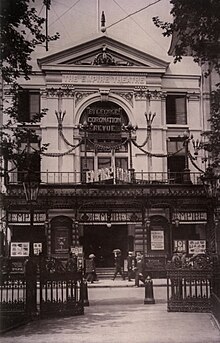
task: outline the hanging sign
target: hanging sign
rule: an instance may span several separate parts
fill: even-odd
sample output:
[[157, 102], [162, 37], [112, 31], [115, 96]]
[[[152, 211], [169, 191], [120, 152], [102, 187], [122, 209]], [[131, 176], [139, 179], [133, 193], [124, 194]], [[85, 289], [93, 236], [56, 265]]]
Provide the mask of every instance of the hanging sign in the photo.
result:
[[142, 216], [141, 212], [113, 212], [100, 212], [96, 211], [98, 212], [81, 212], [80, 217], [80, 222], [87, 223], [103, 223], [112, 222], [110, 223], [125, 222], [132, 223], [132, 222], [136, 223], [142, 221]]
[[[91, 139], [95, 138], [100, 139], [113, 139], [120, 138], [122, 130], [122, 124], [127, 125], [128, 119], [126, 114], [123, 108], [109, 101], [105, 102], [98, 101], [92, 104], [86, 108], [83, 112], [80, 122], [84, 125], [83, 129], [87, 131], [87, 137]], [[84, 124], [86, 123], [86, 127]]]
[[172, 220], [174, 221], [178, 219], [181, 222], [198, 222], [203, 223], [207, 222], [207, 212], [199, 211], [177, 211], [179, 212], [174, 212], [172, 215]]
[[115, 180], [125, 182], [131, 182], [131, 178], [130, 171], [122, 169], [123, 168], [116, 168], [110, 167], [108, 168], [103, 168], [96, 170], [90, 170], [86, 172], [86, 183], [99, 182], [105, 181], [106, 180]]
[[[31, 219], [31, 215], [30, 212], [9, 212], [8, 215], [8, 222], [9, 224], [20, 223], [20, 224], [25, 223], [30, 223]], [[34, 212], [33, 215], [33, 222], [37, 224], [41, 224], [45, 222], [46, 220], [46, 213], [44, 212]]]

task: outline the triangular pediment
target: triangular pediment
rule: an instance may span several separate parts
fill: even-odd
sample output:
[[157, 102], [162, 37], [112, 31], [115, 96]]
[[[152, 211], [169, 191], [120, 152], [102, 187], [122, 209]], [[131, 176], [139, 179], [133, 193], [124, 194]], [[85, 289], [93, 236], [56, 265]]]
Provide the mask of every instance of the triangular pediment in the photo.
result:
[[169, 64], [169, 62], [159, 59], [151, 55], [106, 36], [102, 36], [97, 38], [61, 51], [37, 60], [41, 68], [45, 69], [51, 65], [59, 67], [66, 66], [72, 67], [77, 66], [83, 66], [122, 67], [135, 67], [164, 70], [165, 71]]

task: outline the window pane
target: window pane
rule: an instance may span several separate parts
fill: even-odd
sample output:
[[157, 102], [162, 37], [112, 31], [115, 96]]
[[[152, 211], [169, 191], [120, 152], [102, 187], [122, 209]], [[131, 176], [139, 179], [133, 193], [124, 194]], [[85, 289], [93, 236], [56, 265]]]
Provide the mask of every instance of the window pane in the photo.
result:
[[176, 123], [175, 106], [175, 100], [174, 96], [170, 95], [168, 95], [166, 99], [166, 123], [169, 124], [174, 124]]
[[98, 169], [107, 168], [111, 167], [111, 158], [109, 157], [105, 157], [107, 158], [103, 157], [99, 157], [98, 160]]
[[29, 120], [29, 94], [28, 90], [21, 90], [23, 91], [19, 91], [18, 96], [18, 120], [21, 122], [28, 122]]
[[30, 93], [30, 119], [33, 119], [36, 115], [40, 113], [40, 94], [38, 93]]
[[166, 123], [169, 124], [186, 124], [186, 97], [183, 95], [168, 95], [166, 99]]
[[185, 166], [185, 157], [183, 156], [175, 156], [177, 155], [168, 157], [167, 161], [168, 167], [169, 179], [173, 179], [175, 182], [176, 183], [182, 183], [183, 181], [183, 173]]
[[174, 100], [176, 100], [176, 123], [179, 124], [186, 124], [186, 106], [185, 97], [178, 97]]
[[81, 171], [86, 170], [84, 169], [90, 170], [94, 170], [94, 161], [93, 157], [87, 157], [85, 160], [85, 157], [82, 157], [81, 160]]
[[115, 160], [115, 164], [116, 168], [122, 168], [124, 170], [128, 170], [128, 159], [126, 158], [116, 158]]

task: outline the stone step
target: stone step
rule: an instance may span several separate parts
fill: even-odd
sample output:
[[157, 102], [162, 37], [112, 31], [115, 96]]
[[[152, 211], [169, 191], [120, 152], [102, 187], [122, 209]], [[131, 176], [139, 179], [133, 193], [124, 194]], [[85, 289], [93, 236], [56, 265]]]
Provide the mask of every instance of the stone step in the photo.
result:
[[109, 268], [110, 267], [106, 268], [96, 268], [96, 272], [98, 279], [109, 279], [113, 278], [114, 273], [115, 269], [113, 268]]

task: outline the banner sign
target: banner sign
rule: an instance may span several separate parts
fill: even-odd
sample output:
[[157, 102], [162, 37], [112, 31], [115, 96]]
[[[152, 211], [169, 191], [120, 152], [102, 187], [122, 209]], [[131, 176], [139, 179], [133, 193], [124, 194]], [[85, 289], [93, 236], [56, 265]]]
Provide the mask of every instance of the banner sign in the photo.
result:
[[[20, 223], [30, 223], [31, 219], [31, 215], [30, 212], [9, 212], [8, 215], [8, 222], [9, 224]], [[46, 221], [46, 213], [42, 212], [34, 212], [33, 217], [33, 222], [37, 224], [38, 223], [42, 224], [43, 223]]]
[[[126, 114], [123, 108], [111, 102], [101, 102], [99, 101], [92, 104], [86, 108], [83, 112], [80, 122], [82, 124], [87, 123], [86, 130], [88, 138], [97, 138], [106, 139], [106, 134], [109, 139], [114, 135], [114, 139], [121, 137], [122, 125], [128, 125], [128, 119]], [[83, 131], [85, 128], [83, 126]]]
[[115, 180], [125, 182], [131, 182], [131, 178], [130, 171], [122, 169], [123, 168], [115, 168], [115, 171], [113, 167], [108, 167], [110, 168], [103, 168], [93, 171], [95, 170], [90, 170], [86, 172], [86, 183], [99, 182], [107, 180]]
[[106, 212], [84, 212], [80, 214], [80, 222], [83, 223], [105, 223], [109, 222], [113, 223], [122, 222], [130, 223], [135, 222], [142, 222], [142, 215], [140, 211], [140, 213], [122, 212], [110, 212], [112, 213]]
[[172, 215], [172, 220], [174, 221], [178, 219], [181, 222], [203, 222], [201, 223], [207, 222], [207, 212], [197, 211], [183, 211], [179, 212], [174, 212]]

